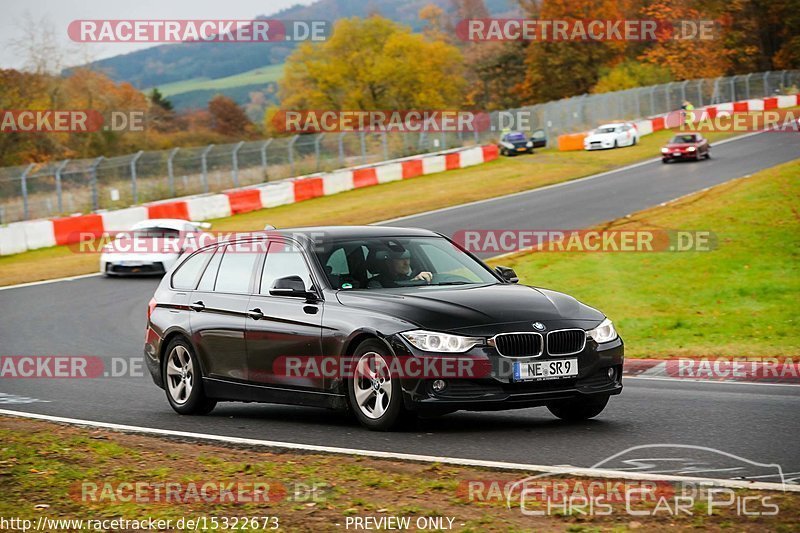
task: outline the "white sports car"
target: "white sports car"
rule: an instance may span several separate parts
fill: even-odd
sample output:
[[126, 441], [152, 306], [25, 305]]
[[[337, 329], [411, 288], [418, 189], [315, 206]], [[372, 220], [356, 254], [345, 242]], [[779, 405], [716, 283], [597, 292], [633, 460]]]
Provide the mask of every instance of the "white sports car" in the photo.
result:
[[589, 133], [584, 140], [584, 150], [590, 150], [605, 149], [626, 146], [632, 146], [637, 144], [639, 140], [639, 134], [636, 127], [633, 123], [625, 122], [623, 123], [612, 123], [603, 125]]
[[129, 232], [123, 232], [116, 235], [115, 239], [104, 247], [100, 257], [100, 272], [108, 276], [147, 274], [155, 274], [164, 275], [177, 260], [188, 245], [194, 246], [205, 241], [209, 235], [199, 231], [210, 227], [209, 223], [199, 223], [178, 219], [149, 219], [134, 224]]

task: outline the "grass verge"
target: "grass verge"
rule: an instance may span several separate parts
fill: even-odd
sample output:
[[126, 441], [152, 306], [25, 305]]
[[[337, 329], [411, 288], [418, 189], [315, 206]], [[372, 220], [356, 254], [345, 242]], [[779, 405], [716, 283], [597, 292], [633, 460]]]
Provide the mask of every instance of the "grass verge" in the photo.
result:
[[[651, 513], [649, 517], [627, 515], [624, 501], [614, 502], [608, 515], [586, 514], [555, 505], [541, 516], [524, 515], [517, 503], [508, 508], [495, 490], [534, 473], [494, 471], [486, 469], [332, 455], [287, 453], [167, 440], [153, 437], [78, 428], [37, 421], [2, 417], [0, 421], [0, 477], [4, 489], [0, 493], [0, 519], [29, 519], [35, 524], [42, 516], [51, 519], [97, 520], [114, 519], [173, 519], [172, 531], [187, 529], [174, 527], [178, 519], [219, 519], [220, 527], [207, 530], [224, 530], [223, 521], [259, 518], [259, 528], [263, 528], [263, 517], [276, 517], [282, 531], [346, 531], [347, 519], [405, 517], [413, 524], [438, 524], [432, 520], [444, 520], [442, 530], [462, 531], [573, 531], [682, 530], [791, 531], [800, 520], [800, 493], [734, 491], [738, 501], [749, 496], [749, 509], [760, 508], [764, 498], [779, 511], [773, 516], [737, 517], [735, 505], [708, 510], [707, 499], [698, 496], [687, 512], [673, 515], [653, 502], [631, 504], [634, 509]], [[268, 483], [270, 501], [230, 503], [215, 501], [213, 489], [193, 496], [190, 486], [230, 484]], [[164, 483], [180, 484], [169, 503], [148, 501], [166, 493], [146, 489]], [[587, 478], [561, 478], [556, 479], [566, 486], [609, 483]], [[496, 497], [484, 499], [469, 497], [468, 482], [485, 482], [476, 494]], [[544, 511], [546, 503], [526, 501], [526, 509]], [[139, 483], [139, 491], [124, 490], [124, 483]], [[620, 485], [611, 481], [611, 489]]]
[[[589, 152], [559, 152], [555, 150], [542, 150], [533, 155], [499, 159], [485, 164], [356, 190], [285, 206], [262, 210], [212, 221], [216, 230], [258, 230], [268, 223], [278, 227], [319, 225], [364, 224], [537, 188], [606, 171], [659, 155], [658, 149], [674, 132], [662, 131], [643, 138], [637, 146], [613, 150]], [[0, 286], [92, 273], [98, 269], [98, 259], [96, 254], [76, 254], [67, 245], [0, 257]], [[718, 134], [708, 138], [719, 139], [729, 135]]]
[[597, 228], [618, 230], [673, 229], [712, 231], [716, 236], [718, 248], [708, 252], [596, 253], [541, 252], [522, 254], [493, 261], [514, 268], [524, 283], [564, 291], [604, 311], [615, 323], [626, 342], [626, 356], [711, 356], [800, 357], [800, 337], [797, 314], [793, 311], [800, 300], [800, 213], [797, 202], [800, 192], [800, 159], [689, 196], [664, 206], [646, 210]]

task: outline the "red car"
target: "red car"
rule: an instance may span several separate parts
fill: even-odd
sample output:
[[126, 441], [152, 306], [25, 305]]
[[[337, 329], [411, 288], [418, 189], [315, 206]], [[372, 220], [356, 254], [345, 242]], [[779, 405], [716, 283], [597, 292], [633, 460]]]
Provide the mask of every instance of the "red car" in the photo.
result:
[[694, 160], [698, 161], [704, 158], [710, 158], [710, 146], [708, 140], [699, 133], [683, 133], [674, 136], [665, 147], [661, 149], [663, 163], [668, 163], [674, 160]]

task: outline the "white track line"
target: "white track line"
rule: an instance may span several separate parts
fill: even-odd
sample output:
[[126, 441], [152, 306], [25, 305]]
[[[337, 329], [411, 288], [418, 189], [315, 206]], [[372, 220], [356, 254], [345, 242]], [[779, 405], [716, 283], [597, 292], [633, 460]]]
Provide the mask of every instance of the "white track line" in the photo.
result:
[[71, 281], [94, 277], [101, 276], [101, 273], [97, 272], [95, 273], [87, 274], [47, 280], [38, 281], [0, 287], [0, 291], [18, 288], [23, 288], [67, 281]]
[[430, 463], [437, 463], [506, 470], [532, 472], [540, 472], [558, 475], [568, 475], [605, 478], [702, 483], [720, 487], [795, 492], [800, 492], [800, 485], [785, 485], [781, 483], [718, 479], [686, 476], [662, 475], [589, 468], [551, 466], [435, 456], [336, 447], [254, 439], [141, 427], [60, 417], [2, 409], [0, 415], [34, 419], [124, 432], [209, 441], [240, 445], [265, 447], [312, 452], [363, 456], [384, 459]]

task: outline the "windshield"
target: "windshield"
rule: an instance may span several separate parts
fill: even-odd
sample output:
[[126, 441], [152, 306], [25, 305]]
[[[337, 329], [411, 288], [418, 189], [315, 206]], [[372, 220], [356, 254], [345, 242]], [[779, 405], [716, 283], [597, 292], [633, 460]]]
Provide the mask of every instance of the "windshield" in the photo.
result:
[[152, 227], [147, 227], [133, 230], [124, 235], [125, 237], [142, 238], [167, 238], [180, 236], [180, 231], [172, 228]]
[[692, 143], [697, 142], [696, 135], [675, 135], [670, 142], [674, 144], [688, 143]]
[[507, 134], [506, 139], [509, 141], [522, 141], [526, 140], [526, 138], [524, 134], [519, 132], [515, 132]]
[[599, 133], [612, 133], [616, 131], [616, 127], [600, 127], [594, 132]]
[[334, 240], [317, 249], [316, 254], [326, 273], [327, 279], [334, 289], [364, 289], [377, 290], [400, 287], [458, 285], [498, 283], [498, 279], [484, 267], [447, 240], [435, 237], [382, 237], [372, 238]]

